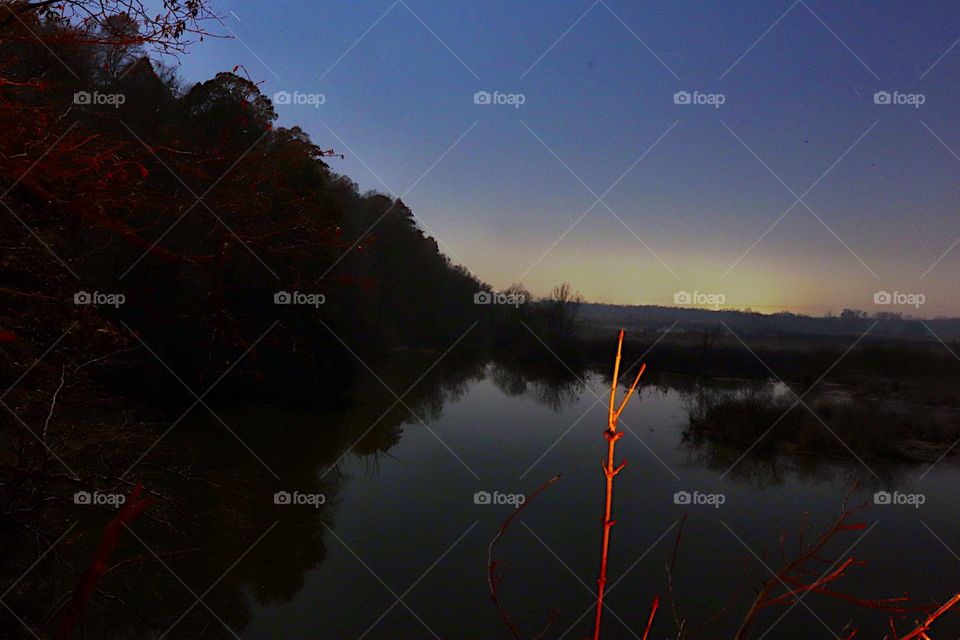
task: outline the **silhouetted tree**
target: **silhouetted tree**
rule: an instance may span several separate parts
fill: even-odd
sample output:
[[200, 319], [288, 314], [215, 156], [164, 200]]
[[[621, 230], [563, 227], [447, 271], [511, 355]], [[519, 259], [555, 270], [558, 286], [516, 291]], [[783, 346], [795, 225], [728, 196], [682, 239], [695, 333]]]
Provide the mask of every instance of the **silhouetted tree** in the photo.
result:
[[544, 316], [546, 330], [550, 343], [558, 348], [564, 347], [575, 331], [576, 324], [583, 298], [579, 292], [574, 292], [570, 284], [565, 282], [554, 287], [548, 297], [541, 302]]

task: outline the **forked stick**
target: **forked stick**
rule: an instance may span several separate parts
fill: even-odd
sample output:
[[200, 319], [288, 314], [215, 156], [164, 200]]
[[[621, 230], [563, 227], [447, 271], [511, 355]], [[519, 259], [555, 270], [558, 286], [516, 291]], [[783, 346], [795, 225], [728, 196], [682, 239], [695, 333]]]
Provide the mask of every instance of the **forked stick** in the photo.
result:
[[603, 529], [600, 572], [598, 579], [597, 605], [594, 630], [594, 640], [599, 640], [606, 578], [609, 546], [610, 530], [616, 521], [611, 518], [613, 487], [613, 479], [624, 468], [626, 461], [615, 467], [615, 443], [624, 433], [617, 430], [618, 419], [625, 408], [645, 370], [645, 363], [641, 366], [636, 377], [619, 406], [615, 409], [616, 394], [624, 334], [621, 328], [618, 338], [618, 343], [611, 386], [608, 413], [608, 428], [603, 432], [608, 444], [607, 459], [602, 466], [606, 483], [605, 506], [603, 521]]

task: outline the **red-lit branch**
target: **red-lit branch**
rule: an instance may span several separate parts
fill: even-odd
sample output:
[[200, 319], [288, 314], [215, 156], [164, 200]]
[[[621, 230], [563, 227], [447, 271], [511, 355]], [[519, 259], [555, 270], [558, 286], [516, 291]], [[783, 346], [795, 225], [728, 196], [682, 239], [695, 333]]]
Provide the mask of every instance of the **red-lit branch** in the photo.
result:
[[960, 602], [960, 593], [957, 593], [932, 613], [912, 631], [906, 635], [898, 638], [892, 622], [890, 623], [892, 635], [888, 640], [930, 640], [930, 637], [926, 633], [935, 621], [954, 607]]
[[615, 465], [615, 444], [624, 433], [617, 430], [618, 419], [631, 397], [647, 365], [642, 365], [635, 379], [620, 404], [615, 407], [616, 395], [624, 334], [624, 330], [620, 330], [611, 386], [608, 411], [608, 428], [603, 432], [608, 445], [607, 457], [602, 466], [606, 484], [600, 571], [598, 581], [597, 605], [594, 629], [594, 640], [599, 640], [606, 578], [610, 535], [610, 530], [616, 522], [612, 517], [613, 479], [625, 468], [626, 460], [619, 465]]
[[83, 575], [74, 593], [72, 600], [62, 618], [59, 626], [54, 635], [54, 640], [65, 640], [70, 638], [83, 610], [93, 594], [99, 581], [108, 568], [109, 560], [118, 542], [122, 532], [153, 500], [149, 498], [140, 499], [143, 487], [142, 483], [138, 483], [116, 516], [107, 525], [91, 565]]
[[[756, 596], [735, 635], [735, 640], [745, 640], [749, 637], [760, 613], [769, 607], [794, 604], [807, 593], [816, 593], [867, 608], [901, 613], [909, 611], [928, 610], [928, 607], [908, 606], [909, 598], [905, 596], [871, 599], [858, 597], [828, 587], [847, 574], [848, 569], [864, 563], [852, 556], [834, 561], [824, 555], [825, 548], [837, 535], [847, 531], [858, 531], [866, 528], [865, 523], [849, 521], [853, 516], [865, 507], [866, 502], [854, 507], [848, 507], [849, 500], [857, 488], [855, 483], [849, 490], [842, 503], [841, 512], [811, 544], [804, 544], [803, 535], [806, 529], [806, 513], [802, 520], [797, 554], [791, 558], [786, 551], [786, 533], [780, 536], [780, 554], [785, 563], [770, 578], [762, 581]], [[820, 564], [828, 565], [826, 572], [820, 572], [810, 567]]]
[[[508, 528], [513, 521], [529, 503], [560, 478], [562, 474], [557, 474], [541, 486], [516, 507], [509, 517], [502, 523], [498, 532], [488, 546], [487, 580], [491, 598], [501, 618], [516, 640], [523, 640], [520, 631], [503, 606], [499, 598], [499, 587], [504, 578], [504, 574], [496, 572], [499, 562], [494, 557], [494, 548], [505, 534]], [[554, 621], [558, 611], [554, 609], [549, 612], [547, 621], [542, 631], [533, 638], [538, 640], [544, 636]]]

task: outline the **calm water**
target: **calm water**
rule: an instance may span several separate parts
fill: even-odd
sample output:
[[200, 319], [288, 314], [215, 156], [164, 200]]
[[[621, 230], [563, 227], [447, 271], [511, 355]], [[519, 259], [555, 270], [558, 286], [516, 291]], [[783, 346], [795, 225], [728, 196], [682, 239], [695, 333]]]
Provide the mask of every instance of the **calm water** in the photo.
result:
[[[580, 382], [548, 380], [492, 364], [445, 362], [417, 381], [436, 356], [411, 354], [376, 374], [403, 399], [403, 405], [372, 375], [358, 380], [347, 409], [322, 413], [273, 406], [217, 411], [237, 437], [208, 415], [196, 414], [175, 429], [138, 470], [139, 476], [164, 495], [123, 541], [115, 560], [155, 551], [163, 560], [126, 564], [104, 579], [104, 590], [123, 594], [124, 607], [92, 605], [84, 617], [91, 637], [158, 637], [169, 628], [168, 638], [220, 637], [314, 639], [403, 638], [510, 638], [486, 591], [487, 546], [512, 508], [510, 504], [477, 504], [475, 494], [528, 494], [558, 472], [563, 477], [523, 511], [496, 550], [506, 574], [500, 596], [527, 638], [541, 629], [551, 608], [560, 609], [548, 638], [584, 639], [591, 630], [599, 547], [608, 382], [591, 373]], [[814, 531], [836, 515], [848, 486], [858, 477], [871, 504], [857, 518], [869, 528], [842, 535], [829, 556], [852, 555], [867, 561], [834, 586], [841, 591], [870, 599], [910, 592], [920, 603], [945, 599], [960, 589], [960, 559], [945, 547], [960, 551], [958, 470], [952, 465], [905, 467], [815, 460], [801, 457], [745, 458], [730, 470], [737, 454], [691, 446], [681, 437], [696, 394], [650, 384], [633, 400], [620, 421], [627, 432], [616, 453], [628, 463], [617, 481], [604, 638], [639, 638], [654, 594], [663, 600], [653, 638], [676, 637], [664, 570], [682, 513], [688, 513], [674, 582], [679, 613], [692, 628], [725, 604], [743, 582], [743, 563], [749, 559], [752, 575], [768, 576], [753, 554], [778, 567], [777, 538], [785, 529], [793, 546], [802, 513], [808, 511]], [[851, 619], [862, 629], [858, 637], [883, 638], [885, 614], [812, 594], [795, 607], [770, 610], [761, 620], [755, 638], [835, 638]], [[925, 495], [922, 507], [872, 505], [873, 492], [880, 488]], [[87, 557], [109, 515], [97, 512], [84, 518], [77, 562]], [[724, 620], [697, 637], [730, 638], [748, 604], [744, 597]], [[675, 504], [675, 493], [722, 494], [723, 505]], [[276, 491], [324, 496], [325, 504], [274, 504]], [[933, 637], [958, 637], [956, 614]], [[159, 469], [193, 461], [175, 480]]]
[[[564, 477], [523, 511], [496, 552], [507, 568], [501, 597], [523, 630], [536, 634], [552, 607], [561, 609], [549, 638], [584, 638], [592, 627], [592, 590], [597, 572], [603, 481], [599, 465], [605, 449], [606, 382], [589, 375], [583, 384], [554, 385], [525, 380], [521, 374], [489, 366], [424, 415], [405, 421], [398, 441], [372, 465], [371, 457], [348, 455], [337, 468], [340, 478], [334, 506], [322, 515], [328, 527], [319, 532], [327, 553], [322, 562], [304, 573], [302, 587], [287, 601], [255, 605], [243, 636], [251, 638], [503, 638], [509, 637], [489, 599], [485, 577], [488, 544], [512, 506], [475, 503], [476, 492], [529, 493], [557, 472]], [[725, 603], [741, 582], [745, 558], [764, 574], [752, 554], [774, 549], [781, 530], [796, 530], [802, 513], [809, 510], [812, 525], [821, 525], [836, 514], [853, 478], [862, 478], [871, 505], [857, 518], [872, 528], [843, 535], [833, 549], [870, 561], [837, 584], [845, 591], [864, 597], [897, 596], [907, 589], [919, 600], [944, 599], [960, 588], [960, 562], [943, 544], [960, 550], [957, 472], [944, 464], [920, 479], [927, 465], [905, 470], [870, 464], [887, 489], [926, 495], [922, 507], [872, 505], [872, 494], [880, 482], [863, 465], [796, 459], [742, 461], [729, 474], [718, 453], [691, 450], [681, 439], [690, 401], [678, 391], [648, 386], [621, 417], [627, 432], [617, 450], [629, 463], [617, 480], [613, 542], [605, 638], [641, 636], [652, 596], [666, 596], [664, 561], [673, 546], [678, 518], [688, 513], [676, 575], [677, 606], [692, 627]], [[772, 627], [769, 638], [833, 638], [852, 618], [862, 628], [861, 637], [882, 637], [883, 614], [811, 595]], [[723, 494], [722, 506], [674, 504], [677, 491]], [[280, 526], [312, 515], [309, 507], [277, 509]], [[659, 614], [654, 637], [668, 637], [673, 629], [672, 616], [666, 607]], [[706, 631], [705, 637], [731, 637], [737, 617]], [[757, 636], [786, 611], [782, 607], [762, 618]], [[289, 456], [311, 456], [311, 451], [289, 442]], [[776, 567], [777, 554], [767, 554], [769, 564]]]

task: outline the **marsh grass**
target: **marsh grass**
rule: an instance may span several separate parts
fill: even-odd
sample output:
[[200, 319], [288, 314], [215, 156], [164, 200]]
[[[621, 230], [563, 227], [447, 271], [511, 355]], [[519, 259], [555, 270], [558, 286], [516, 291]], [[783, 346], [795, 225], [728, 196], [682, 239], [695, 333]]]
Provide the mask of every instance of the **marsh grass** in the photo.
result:
[[815, 391], [799, 402], [793, 393], [780, 391], [768, 384], [752, 384], [736, 390], [719, 389], [701, 385], [688, 396], [688, 423], [683, 433], [684, 438], [695, 443], [707, 442], [759, 453], [787, 450], [843, 457], [858, 456], [893, 462], [904, 462], [936, 459], [960, 434], [960, 411], [950, 407], [908, 403], [897, 399], [870, 397], [854, 397], [835, 389]]

